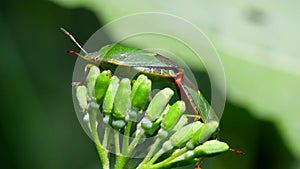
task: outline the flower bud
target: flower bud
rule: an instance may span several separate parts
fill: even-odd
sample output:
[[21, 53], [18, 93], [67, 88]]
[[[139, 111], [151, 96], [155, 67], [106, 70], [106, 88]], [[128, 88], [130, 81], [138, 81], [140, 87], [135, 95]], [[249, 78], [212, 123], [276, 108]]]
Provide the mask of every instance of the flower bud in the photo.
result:
[[191, 123], [183, 127], [177, 131], [172, 135], [170, 139], [171, 143], [174, 147], [182, 148], [194, 135], [199, 129], [204, 124], [199, 121], [197, 121], [192, 123]]
[[131, 87], [130, 80], [126, 78], [124, 79], [122, 79], [119, 86], [117, 90], [116, 96], [114, 102], [113, 114], [114, 118], [120, 119], [124, 119], [127, 114], [129, 113], [130, 109], [130, 101]]
[[201, 144], [211, 137], [212, 134], [217, 130], [219, 123], [215, 121], [210, 121], [212, 122], [206, 123], [200, 127], [191, 140], [186, 144], [187, 149], [195, 149], [193, 148]]
[[95, 86], [95, 96], [98, 104], [101, 105], [103, 101], [103, 99], [105, 95], [111, 80], [111, 72], [109, 71], [103, 71], [97, 78]]
[[158, 118], [159, 118], [161, 114], [170, 100], [171, 98], [174, 94], [173, 90], [172, 90], [169, 88], [165, 88], [157, 93], [152, 100], [149, 105], [145, 115], [149, 120], [153, 122]]
[[79, 106], [81, 110], [81, 112], [85, 112], [87, 108], [87, 90], [85, 86], [77, 86], [76, 89], [76, 95], [79, 105]]
[[177, 101], [177, 102], [173, 104], [170, 108], [168, 112], [164, 118], [161, 125], [162, 129], [166, 130], [167, 131], [171, 130], [177, 123], [179, 120], [182, 114], [185, 110], [185, 103], [182, 101]]
[[193, 150], [195, 154], [194, 156], [195, 158], [204, 157], [208, 157], [220, 154], [221, 153], [225, 152], [229, 150], [229, 147], [227, 143], [216, 140], [210, 140], [205, 142], [201, 145], [197, 147]]
[[113, 107], [114, 100], [117, 92], [117, 90], [119, 86], [119, 82], [120, 80], [115, 76], [114, 75], [111, 79], [111, 80], [106, 93], [103, 101], [103, 113], [107, 115], [111, 114]]
[[99, 75], [100, 75], [100, 71], [98, 67], [94, 66], [93, 65], [90, 69], [86, 79], [86, 82], [88, 91], [88, 95], [91, 97], [95, 96], [94, 95], [95, 87], [96, 80]]
[[137, 109], [138, 111], [143, 110], [143, 109], [146, 104], [148, 100], [151, 89], [151, 81], [144, 75], [140, 75], [134, 83], [132, 90], [131, 99], [131, 103], [132, 107]]

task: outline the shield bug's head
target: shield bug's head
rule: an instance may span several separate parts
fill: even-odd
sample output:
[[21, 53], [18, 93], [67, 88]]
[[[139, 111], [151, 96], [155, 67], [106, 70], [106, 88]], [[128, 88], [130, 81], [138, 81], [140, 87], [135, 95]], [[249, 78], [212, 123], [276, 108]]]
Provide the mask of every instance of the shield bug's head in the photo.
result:
[[60, 30], [68, 36], [69, 36], [70, 39], [85, 53], [85, 55], [81, 55], [81, 54], [72, 50], [67, 51], [67, 52], [75, 55], [82, 58], [83, 59], [87, 61], [96, 63], [96, 64], [100, 62], [100, 56], [101, 58], [100, 51], [89, 53], [87, 53], [71, 34], [66, 30], [64, 28], [60, 28]]
[[96, 64], [99, 64], [100, 62], [100, 57], [101, 59], [99, 52], [96, 52], [88, 53], [84, 55], [82, 55], [77, 52], [70, 50], [66, 51], [71, 54], [73, 54], [87, 61], [92, 62]]

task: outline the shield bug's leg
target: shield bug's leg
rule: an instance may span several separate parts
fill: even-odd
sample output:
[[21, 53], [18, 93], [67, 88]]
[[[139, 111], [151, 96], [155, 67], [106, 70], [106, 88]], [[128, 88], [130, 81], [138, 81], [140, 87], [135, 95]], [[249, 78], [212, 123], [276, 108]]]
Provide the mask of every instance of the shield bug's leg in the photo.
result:
[[184, 114], [183, 116], [190, 118], [194, 118], [194, 121], [198, 121], [202, 118], [201, 117], [200, 115], [192, 114]]
[[85, 84], [85, 80], [88, 74], [89, 70], [92, 66], [96, 66], [92, 64], [88, 64], [85, 66], [84, 73], [83, 77], [81, 81], [73, 82], [72, 81], [72, 86], [76, 86]]
[[245, 153], [239, 150], [234, 149], [230, 148], [229, 151], [240, 154], [240, 155], [244, 155]]
[[201, 169], [200, 164], [201, 166], [201, 159], [199, 159], [195, 166], [195, 169]]
[[[195, 105], [195, 103], [186, 88], [183, 86], [182, 81], [184, 73], [183, 70], [179, 70], [178, 74], [177, 72], [175, 79], [174, 77], [174, 82], [176, 85], [177, 91], [181, 98], [181, 90], [183, 94], [183, 95], [182, 99], [186, 101], [189, 108], [189, 109], [193, 109], [191, 110], [196, 114], [194, 115], [199, 115], [198, 111]], [[194, 121], [198, 120], [202, 120], [201, 117], [198, 117], [194, 119], [196, 120]]]

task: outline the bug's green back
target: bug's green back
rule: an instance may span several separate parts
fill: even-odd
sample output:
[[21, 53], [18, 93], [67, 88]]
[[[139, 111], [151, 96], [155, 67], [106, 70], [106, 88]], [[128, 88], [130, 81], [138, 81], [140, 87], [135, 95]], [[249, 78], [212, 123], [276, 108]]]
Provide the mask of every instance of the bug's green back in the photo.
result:
[[103, 69], [110, 69], [113, 73], [117, 69], [122, 70], [117, 72], [120, 73], [124, 72], [124, 73], [130, 76], [134, 74], [136, 77], [140, 74], [146, 74], [151, 80], [158, 81], [174, 81], [174, 77], [175, 77], [179, 70], [177, 65], [170, 60], [156, 53], [134, 48], [123, 46], [119, 44], [113, 44], [102, 47], [98, 52], [99, 61], [99, 67]]
[[101, 56], [102, 61], [114, 62], [119, 64], [120, 65], [135, 67], [150, 67], [148, 66], [155, 67], [170, 67], [165, 63], [160, 60], [156, 57], [157, 54], [153, 52], [149, 52], [144, 50], [128, 47], [117, 44], [111, 44], [113, 45], [108, 45], [101, 48], [99, 52]]

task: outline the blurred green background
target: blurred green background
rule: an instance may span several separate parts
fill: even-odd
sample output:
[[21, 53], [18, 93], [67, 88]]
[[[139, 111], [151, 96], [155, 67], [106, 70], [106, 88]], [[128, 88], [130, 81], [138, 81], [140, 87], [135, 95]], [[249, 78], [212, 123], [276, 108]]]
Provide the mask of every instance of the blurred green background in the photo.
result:
[[[270, 169], [300, 169], [300, 113], [299, 100], [300, 93], [299, 44], [300, 40], [299, 31], [299, 1], [219, 1], [157, 1], [112, 1], [92, 0], [82, 1], [78, 0], [32, 1], [15, 1], [1, 0], [0, 5], [0, 40], [1, 58], [0, 62], [1, 92], [0, 145], [0, 168], [15, 169], [36, 169], [99, 168], [100, 164], [93, 143], [84, 132], [77, 119], [72, 102], [71, 85], [73, 69], [76, 59], [64, 52], [69, 49], [76, 49], [73, 43], [59, 31], [59, 27], [65, 27], [73, 33], [82, 44], [97, 30], [103, 25], [114, 19], [136, 12], [167, 12], [184, 18], [196, 25], [205, 33], [215, 46], [221, 58], [226, 74], [228, 98], [221, 123], [220, 138], [228, 143], [234, 148], [244, 151], [246, 155], [238, 155], [234, 153], [229, 153], [203, 161], [203, 168], [220, 169], [226, 168], [231, 169], [251, 169], [257, 168]], [[200, 86], [206, 96], [209, 96], [209, 86], [208, 77], [204, 75]], [[107, 31], [107, 39], [113, 39], [114, 31]]]

